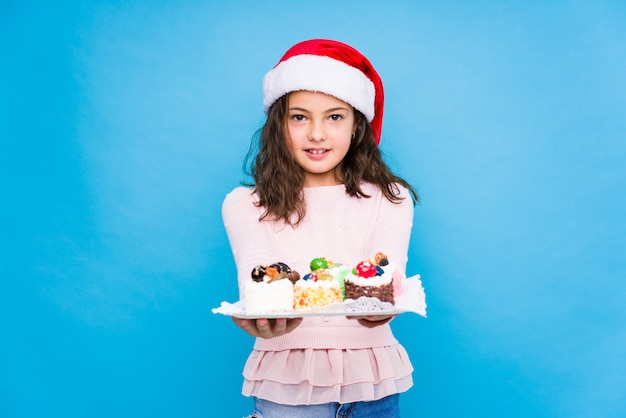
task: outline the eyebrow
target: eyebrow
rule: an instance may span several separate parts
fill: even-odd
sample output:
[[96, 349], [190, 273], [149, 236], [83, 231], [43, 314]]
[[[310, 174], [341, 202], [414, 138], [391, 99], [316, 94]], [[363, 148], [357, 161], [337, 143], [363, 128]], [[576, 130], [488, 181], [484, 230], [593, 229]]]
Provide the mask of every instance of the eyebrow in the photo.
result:
[[[345, 107], [334, 107], [336, 108], [331, 108], [324, 111], [324, 113], [330, 113], [340, 111], [349, 111], [349, 108]], [[292, 111], [298, 111], [308, 113], [310, 113], [310, 110], [304, 108], [296, 107], [291, 107], [287, 110]]]

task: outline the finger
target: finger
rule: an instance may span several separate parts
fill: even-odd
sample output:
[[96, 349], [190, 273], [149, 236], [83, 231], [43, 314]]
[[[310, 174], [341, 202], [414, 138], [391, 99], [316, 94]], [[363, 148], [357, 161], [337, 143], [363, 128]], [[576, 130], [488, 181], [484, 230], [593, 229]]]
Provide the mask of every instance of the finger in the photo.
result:
[[303, 320], [303, 318], [294, 318], [287, 321], [286, 332], [286, 333], [290, 332], [301, 324]]
[[253, 337], [270, 338], [286, 334], [290, 332], [301, 324], [303, 318], [294, 318], [290, 319], [284, 318], [280, 318], [275, 320], [263, 319], [250, 320], [248, 319], [232, 317], [233, 322]]
[[270, 338], [274, 337], [271, 324], [269, 320], [267, 319], [257, 319], [255, 324], [256, 326], [256, 330], [259, 336], [263, 338]]
[[392, 317], [394, 316], [386, 316], [372, 315], [369, 315], [365, 316], [348, 316], [345, 318], [350, 319], [364, 320], [371, 321], [379, 321], [387, 319]]
[[241, 328], [250, 335], [255, 337], [259, 335], [257, 331], [255, 322], [247, 319], [235, 318], [233, 318], [233, 320], [237, 326]]
[[372, 328], [383, 325], [387, 323], [393, 319], [393, 316], [366, 316], [357, 320], [361, 325], [368, 328]]
[[277, 318], [274, 325], [273, 332], [274, 336], [279, 336], [285, 334], [287, 329], [287, 322], [288, 322], [286, 318]]
[[232, 320], [238, 327], [242, 327], [247, 322], [249, 322], [245, 319], [241, 318], [231, 317]]
[[363, 318], [359, 318], [356, 320], [360, 323], [359, 324], [367, 328], [372, 328], [376, 326], [376, 324]]
[[364, 317], [364, 319], [375, 322], [378, 321], [388, 321], [394, 318], [397, 315], [371, 315]]

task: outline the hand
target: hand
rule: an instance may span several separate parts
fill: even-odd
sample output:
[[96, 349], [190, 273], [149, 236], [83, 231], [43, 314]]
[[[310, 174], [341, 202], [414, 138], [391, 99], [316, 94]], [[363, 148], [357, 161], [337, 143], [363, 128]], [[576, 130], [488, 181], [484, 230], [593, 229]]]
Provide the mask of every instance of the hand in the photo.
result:
[[301, 324], [303, 318], [293, 318], [263, 319], [245, 319], [232, 317], [232, 319], [238, 327], [240, 327], [250, 335], [254, 337], [258, 337], [267, 339], [272, 338], [286, 334], [290, 332]]
[[396, 315], [370, 315], [368, 316], [351, 317], [349, 316], [346, 318], [351, 319], [356, 319], [363, 326], [369, 328], [373, 328], [378, 326], [383, 325], [391, 321]]

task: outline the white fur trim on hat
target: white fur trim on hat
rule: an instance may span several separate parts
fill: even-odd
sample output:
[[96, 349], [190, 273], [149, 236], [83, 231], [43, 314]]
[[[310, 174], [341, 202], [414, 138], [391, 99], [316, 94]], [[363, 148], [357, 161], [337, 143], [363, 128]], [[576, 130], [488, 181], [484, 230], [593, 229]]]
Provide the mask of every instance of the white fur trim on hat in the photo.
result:
[[365, 115], [366, 119], [371, 122], [374, 117], [375, 90], [374, 83], [361, 71], [342, 62], [325, 56], [311, 55], [298, 55], [281, 62], [266, 74], [263, 81], [264, 103], [264, 110], [266, 114], [272, 104], [278, 99], [289, 92], [302, 90], [325, 93], [335, 97], [351, 105]]

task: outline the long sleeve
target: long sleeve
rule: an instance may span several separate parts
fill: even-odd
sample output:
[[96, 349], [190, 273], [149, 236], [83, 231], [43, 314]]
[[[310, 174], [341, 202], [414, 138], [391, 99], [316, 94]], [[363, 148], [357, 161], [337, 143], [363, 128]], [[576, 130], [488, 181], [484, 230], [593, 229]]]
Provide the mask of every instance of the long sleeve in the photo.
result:
[[405, 275], [406, 265], [408, 258], [408, 250], [413, 222], [414, 209], [413, 202], [406, 188], [400, 187], [401, 196], [405, 199], [398, 203], [393, 203], [384, 198], [380, 199], [380, 208], [372, 230], [369, 251], [370, 254], [380, 251], [386, 254], [389, 258], [395, 262], [396, 266], [401, 273]]
[[238, 187], [227, 195], [222, 206], [222, 216], [238, 273], [238, 281], [241, 299], [243, 296], [243, 284], [250, 278], [249, 274], [256, 265], [270, 262], [274, 259], [275, 255], [268, 229], [265, 223], [258, 220], [261, 213], [260, 209], [254, 205], [254, 196], [251, 190], [243, 187]]
[[[310, 259], [324, 256], [335, 262], [353, 265], [372, 256], [378, 251], [384, 252], [401, 271], [405, 269], [413, 212], [412, 202], [406, 190], [401, 188], [405, 200], [396, 204], [389, 202], [377, 187], [366, 183], [363, 188], [370, 198], [350, 197], [342, 185], [303, 189], [307, 210], [305, 218], [295, 227], [279, 222], [258, 221], [262, 210], [253, 203], [257, 197], [247, 188], [236, 188], [226, 196], [222, 209], [222, 216], [238, 271], [240, 295], [254, 265], [278, 261], [285, 262], [302, 274], [308, 272]], [[270, 339], [257, 338], [254, 347], [244, 369], [243, 394], [287, 404], [310, 404], [332, 402], [348, 403], [357, 400], [373, 400], [386, 395], [407, 390], [412, 384], [412, 366], [407, 353], [394, 337], [389, 323], [373, 328], [364, 327], [357, 321], [341, 316], [325, 317], [306, 317], [300, 326], [288, 334]]]

